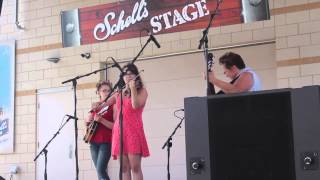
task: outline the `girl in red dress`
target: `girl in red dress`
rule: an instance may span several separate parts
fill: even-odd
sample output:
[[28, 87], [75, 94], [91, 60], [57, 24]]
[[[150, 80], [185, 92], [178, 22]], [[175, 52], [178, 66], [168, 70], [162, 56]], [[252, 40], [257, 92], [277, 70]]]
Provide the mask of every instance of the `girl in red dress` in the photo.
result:
[[[132, 175], [132, 179], [137, 180], [143, 180], [143, 176], [141, 168], [141, 158], [149, 156], [149, 152], [147, 143], [144, 132], [142, 119], [142, 115], [143, 111], [148, 95], [147, 91], [142, 82], [140, 76], [136, 76], [139, 74], [137, 67], [133, 64], [127, 64], [124, 68], [125, 76], [124, 74], [124, 79], [126, 86], [123, 92], [123, 169], [122, 174], [124, 180], [130, 180]], [[112, 148], [112, 155], [116, 160], [119, 156], [120, 152], [120, 133], [119, 122], [120, 100], [120, 93], [112, 97], [116, 100], [116, 112], [117, 118], [114, 125], [113, 129]]]

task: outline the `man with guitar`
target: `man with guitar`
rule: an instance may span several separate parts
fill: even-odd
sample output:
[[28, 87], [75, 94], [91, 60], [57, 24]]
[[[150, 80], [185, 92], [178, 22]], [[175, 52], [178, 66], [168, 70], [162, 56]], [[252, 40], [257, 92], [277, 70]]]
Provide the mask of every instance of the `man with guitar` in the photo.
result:
[[87, 126], [86, 133], [84, 137], [85, 142], [89, 142], [90, 146], [91, 156], [97, 171], [98, 176], [98, 180], [109, 180], [109, 177], [107, 173], [107, 168], [109, 160], [111, 156], [111, 148], [112, 130], [114, 122], [113, 113], [113, 105], [107, 106], [102, 106], [102, 101], [107, 98], [108, 94], [111, 92], [112, 86], [109, 81], [102, 81], [96, 85], [97, 90], [96, 92], [100, 98], [100, 102], [93, 103], [92, 108], [92, 113], [91, 111], [85, 121]]
[[255, 72], [250, 68], [246, 66], [243, 60], [240, 55], [237, 54], [232, 52], [227, 52], [219, 58], [219, 62], [223, 67], [223, 71], [226, 76], [231, 79], [231, 82], [229, 83], [216, 78], [214, 72], [209, 72], [208, 78], [209, 76], [209, 82], [218, 87], [222, 90], [216, 94], [238, 93], [240, 92], [255, 91], [261, 90], [261, 83], [259, 78]]

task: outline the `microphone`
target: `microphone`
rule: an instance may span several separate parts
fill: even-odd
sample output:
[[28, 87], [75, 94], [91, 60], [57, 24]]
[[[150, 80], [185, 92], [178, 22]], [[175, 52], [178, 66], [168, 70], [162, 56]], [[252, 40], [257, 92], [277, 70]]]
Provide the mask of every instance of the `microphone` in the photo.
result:
[[153, 36], [151, 31], [148, 30], [150, 29], [144, 28], [142, 29], [145, 30], [148, 34], [150, 38], [150, 40], [152, 40], [159, 49], [161, 47], [159, 43], [154, 36]]
[[160, 49], [160, 44], [159, 43], [154, 36], [150, 33], [149, 32], [150, 39], [154, 42], [158, 49], [159, 47]]
[[121, 67], [117, 61], [112, 57], [110, 57], [114, 63], [111, 67], [116, 67], [121, 71], [119, 72], [123, 73], [123, 71]]
[[66, 116], [70, 119], [73, 119], [78, 120], [78, 118], [67, 114], [64, 116]]

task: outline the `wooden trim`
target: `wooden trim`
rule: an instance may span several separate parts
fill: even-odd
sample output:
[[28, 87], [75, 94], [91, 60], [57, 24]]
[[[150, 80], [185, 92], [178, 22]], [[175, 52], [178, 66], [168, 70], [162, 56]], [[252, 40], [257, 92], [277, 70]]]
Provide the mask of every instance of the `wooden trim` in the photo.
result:
[[[312, 57], [297, 59], [286, 60], [280, 61], [277, 62], [277, 67], [281, 67], [290, 66], [307, 64], [320, 63], [320, 56], [315, 56], [317, 57]], [[23, 96], [27, 96], [36, 95], [37, 91], [35, 90], [26, 90], [24, 91], [17, 91], [16, 94], [17, 97]], [[96, 88], [96, 83], [86, 83], [84, 84], [79, 84], [78, 86], [78, 90], [80, 90]]]
[[320, 8], [320, 2], [315, 2], [313, 3], [304, 4], [291, 6], [281, 8], [277, 8], [270, 10], [270, 12], [272, 16], [277, 15], [289, 13], [308, 10], [315, 9], [316, 9]]
[[36, 95], [36, 90], [28, 90], [24, 91], [17, 91], [16, 94], [17, 97], [24, 96], [29, 96]]
[[42, 51], [54, 49], [58, 49], [63, 47], [62, 44], [63, 43], [57, 43], [55, 44], [50, 44], [41, 46], [31, 47], [32, 48], [17, 49], [17, 54], [24, 54], [29, 53]]
[[[28, 96], [35, 95], [37, 94], [37, 90], [33, 89], [35, 90], [33, 90], [17, 91], [16, 94], [17, 97], [24, 96]], [[79, 84], [77, 87], [77, 90], [81, 90], [88, 89], [96, 88], [96, 83], [87, 83], [83, 84]]]
[[89, 89], [96, 88], [96, 83], [86, 83], [84, 84], [79, 84], [77, 88], [78, 90]]
[[286, 60], [282, 61], [278, 61], [277, 63], [277, 67], [292, 66], [296, 65], [311, 64], [316, 63], [320, 63], [320, 56], [315, 56], [317, 57], [312, 57], [297, 59]]

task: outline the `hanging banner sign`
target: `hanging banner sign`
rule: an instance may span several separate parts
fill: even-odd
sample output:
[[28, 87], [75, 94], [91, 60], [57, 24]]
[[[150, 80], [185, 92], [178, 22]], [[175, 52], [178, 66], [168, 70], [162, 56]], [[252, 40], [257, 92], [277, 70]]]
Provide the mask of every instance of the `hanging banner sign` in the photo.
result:
[[7, 42], [0, 42], [0, 80], [1, 84], [0, 93], [0, 154], [6, 154], [14, 152], [14, 126], [15, 128], [14, 120], [14, 116], [15, 98], [14, 100], [15, 94], [15, 41], [9, 41]]
[[[149, 33], [156, 34], [160, 34], [184, 31], [198, 29], [204, 29], [207, 25], [211, 14], [216, 8], [217, 0], [179, 0], [175, 1], [171, 0], [140, 0], [136, 1], [128, 0], [119, 2], [108, 4], [82, 8], [69, 11], [63, 11], [61, 15], [63, 42], [64, 47], [94, 43], [106, 41], [111, 41], [145, 36]], [[220, 6], [218, 14], [213, 22], [213, 26], [219, 26], [242, 23], [247, 19], [243, 14], [244, 5], [249, 0], [223, 0]], [[259, 20], [269, 19], [268, 1], [256, 0], [256, 4], [249, 4], [246, 9], [250, 8], [255, 9], [259, 12], [266, 12], [264, 17], [259, 17]]]

